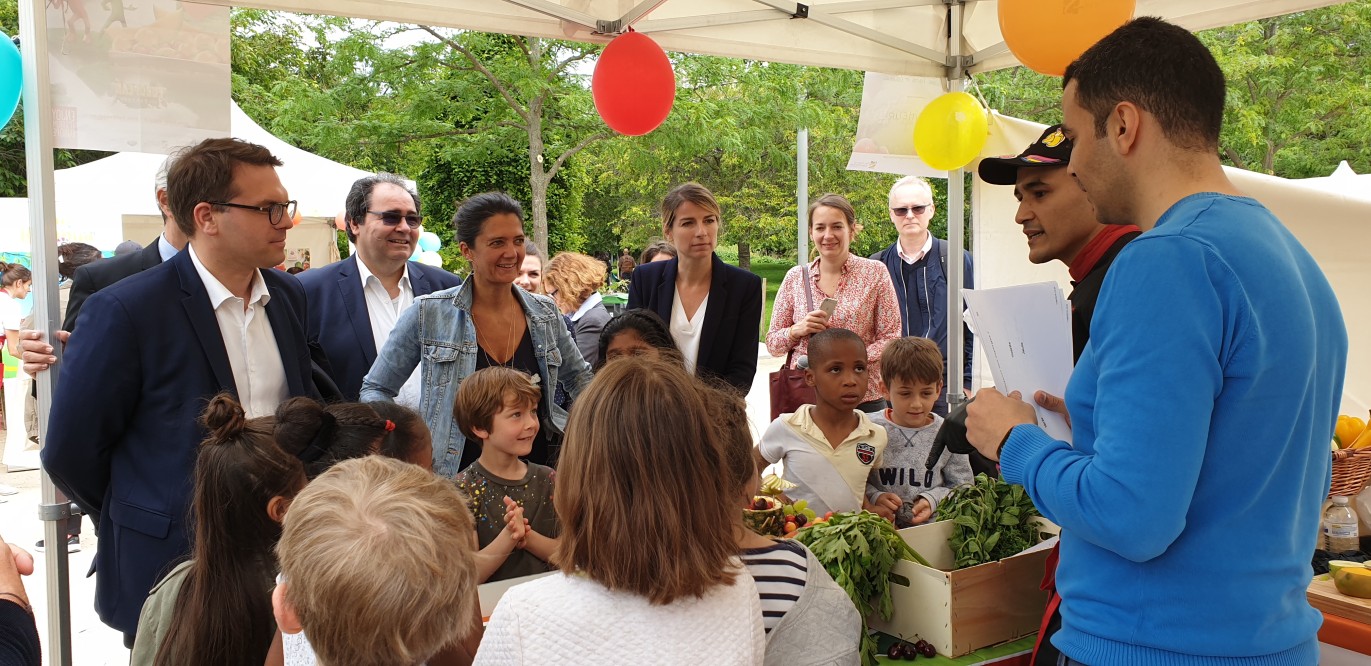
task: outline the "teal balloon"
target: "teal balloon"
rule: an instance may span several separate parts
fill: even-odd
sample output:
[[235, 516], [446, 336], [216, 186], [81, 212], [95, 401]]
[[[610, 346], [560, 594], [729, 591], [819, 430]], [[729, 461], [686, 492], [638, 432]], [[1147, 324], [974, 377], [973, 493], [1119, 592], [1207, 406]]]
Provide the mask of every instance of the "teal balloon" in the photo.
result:
[[0, 32], [0, 120], [0, 127], [6, 125], [12, 117], [22, 95], [22, 59], [18, 49], [8, 35]]
[[426, 231], [421, 233], [418, 240], [418, 245], [421, 251], [432, 252], [437, 252], [441, 247], [441, 241], [437, 233]]

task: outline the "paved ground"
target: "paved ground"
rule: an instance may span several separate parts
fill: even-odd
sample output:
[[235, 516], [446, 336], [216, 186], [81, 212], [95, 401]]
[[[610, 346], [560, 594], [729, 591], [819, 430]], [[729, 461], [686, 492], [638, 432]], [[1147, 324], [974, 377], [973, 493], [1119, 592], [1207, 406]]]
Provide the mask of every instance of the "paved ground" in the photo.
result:
[[[94, 579], [86, 577], [96, 546], [96, 540], [88, 518], [83, 525], [81, 552], [70, 555], [70, 569], [73, 664], [77, 666], [128, 665], [129, 655], [122, 642], [122, 635], [101, 623], [93, 609]], [[1, 497], [0, 508], [0, 532], [5, 540], [25, 548], [35, 555], [35, 572], [25, 582], [37, 619], [44, 647], [43, 664], [53, 664], [48, 649], [51, 642], [47, 632], [47, 609], [52, 602], [47, 593], [45, 557], [33, 550], [34, 543], [42, 538], [43, 526], [35, 517], [40, 500], [39, 475], [37, 470], [19, 471], [0, 472], [0, 483], [18, 487], [20, 494]], [[759, 364], [756, 379], [747, 399], [749, 416], [755, 437], [759, 437], [769, 422], [768, 374], [780, 367], [782, 359], [773, 359], [759, 346]], [[36, 465], [36, 451], [7, 452], [6, 460]], [[5, 441], [4, 431], [0, 429], [0, 443]]]
[[[85, 576], [90, 567], [96, 543], [90, 521], [85, 520], [82, 532], [82, 551], [69, 555], [72, 631], [72, 663], [78, 666], [124, 665], [129, 662], [129, 653], [123, 646], [122, 635], [101, 623], [93, 609], [94, 579]], [[24, 581], [34, 610], [44, 648], [43, 664], [53, 664], [48, 648], [51, 643], [47, 628], [47, 612], [51, 600], [47, 592], [47, 569], [44, 555], [36, 552], [32, 546], [42, 537], [43, 525], [36, 517], [40, 498], [38, 470], [0, 473], [0, 482], [20, 489], [19, 494], [2, 497], [7, 501], [0, 504], [0, 530], [5, 540], [17, 544], [31, 552], [35, 558], [35, 573]]]

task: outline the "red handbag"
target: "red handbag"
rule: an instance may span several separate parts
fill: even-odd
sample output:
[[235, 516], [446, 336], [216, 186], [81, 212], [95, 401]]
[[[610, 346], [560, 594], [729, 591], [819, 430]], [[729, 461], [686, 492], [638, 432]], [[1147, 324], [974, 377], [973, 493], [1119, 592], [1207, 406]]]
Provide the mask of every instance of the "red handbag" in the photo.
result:
[[769, 374], [770, 392], [771, 420], [776, 420], [781, 414], [796, 412], [800, 406], [807, 404], [815, 404], [817, 400], [815, 389], [807, 384], [805, 377], [806, 370], [790, 367], [793, 352], [787, 355], [785, 366]]
[[[771, 419], [774, 420], [782, 414], [796, 412], [801, 405], [816, 403], [817, 397], [814, 388], [808, 385], [805, 378], [806, 370], [791, 367], [794, 349], [787, 354], [785, 364], [778, 370], [769, 374]], [[814, 310], [808, 265], [801, 263], [801, 268], [804, 273], [804, 279], [807, 313]]]

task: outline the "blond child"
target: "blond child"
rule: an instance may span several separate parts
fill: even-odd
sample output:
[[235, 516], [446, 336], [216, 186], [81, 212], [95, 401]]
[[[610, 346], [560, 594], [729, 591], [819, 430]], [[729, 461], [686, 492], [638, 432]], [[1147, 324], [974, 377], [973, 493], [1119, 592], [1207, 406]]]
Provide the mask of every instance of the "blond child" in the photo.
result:
[[530, 376], [510, 368], [495, 366], [476, 371], [462, 382], [455, 399], [454, 418], [469, 442], [479, 443], [482, 455], [454, 478], [458, 488], [469, 498], [481, 551], [479, 565], [480, 581], [494, 581], [552, 571], [550, 561], [561, 527], [552, 503], [554, 476], [552, 468], [521, 460], [530, 453], [539, 425], [537, 410], [541, 392]]
[[885, 448], [887, 439], [885, 430], [874, 424], [858, 407], [863, 401], [868, 380], [866, 345], [857, 334], [846, 329], [832, 328], [816, 334], [809, 341], [806, 380], [816, 391], [816, 404], [803, 406], [794, 413], [784, 414], [771, 423], [758, 445], [758, 467], [784, 461], [783, 478], [798, 486], [786, 493], [794, 500], [804, 499], [816, 513], [856, 511], [864, 507], [864, 494], [869, 473]]
[[417, 466], [376, 455], [340, 462], [301, 490], [286, 517], [277, 551], [282, 577], [272, 596], [273, 612], [283, 633], [306, 633], [320, 666], [413, 666], [428, 661], [443, 648], [457, 643], [478, 629], [474, 622], [463, 621], [476, 615], [475, 549], [471, 537], [473, 522], [464, 497], [448, 482]]
[[885, 429], [889, 444], [868, 479], [867, 498], [880, 514], [892, 520], [901, 528], [928, 522], [941, 501], [956, 487], [971, 482], [973, 475], [967, 456], [943, 451], [932, 470], [931, 483], [927, 483], [927, 460], [936, 435], [944, 420], [932, 410], [944, 387], [942, 355], [938, 344], [927, 338], [907, 337], [890, 342], [882, 353], [880, 390], [891, 406], [871, 420]]

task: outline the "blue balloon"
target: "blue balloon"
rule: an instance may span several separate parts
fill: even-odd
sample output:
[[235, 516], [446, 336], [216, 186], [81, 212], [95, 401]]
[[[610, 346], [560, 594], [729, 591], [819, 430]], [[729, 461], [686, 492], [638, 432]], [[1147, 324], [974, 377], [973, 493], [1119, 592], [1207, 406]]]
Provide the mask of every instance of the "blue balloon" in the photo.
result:
[[0, 32], [0, 128], [7, 124], [16, 110], [22, 94], [22, 58], [18, 49], [8, 35]]
[[426, 231], [419, 236], [418, 243], [420, 250], [430, 252], [437, 252], [441, 246], [441, 241], [437, 233]]

